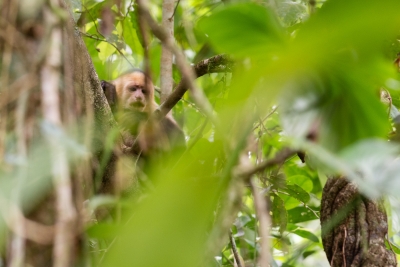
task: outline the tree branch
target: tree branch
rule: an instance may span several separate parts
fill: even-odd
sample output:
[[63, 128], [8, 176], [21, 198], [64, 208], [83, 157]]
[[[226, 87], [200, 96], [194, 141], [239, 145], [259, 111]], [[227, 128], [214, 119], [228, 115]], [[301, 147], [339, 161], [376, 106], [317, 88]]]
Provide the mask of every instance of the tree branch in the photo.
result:
[[250, 180], [250, 185], [254, 199], [254, 204], [257, 216], [259, 220], [259, 224], [261, 240], [260, 244], [261, 246], [260, 255], [258, 261], [258, 266], [263, 267], [269, 267], [271, 259], [272, 259], [270, 250], [269, 235], [269, 230], [271, 226], [271, 219], [269, 213], [268, 204], [263, 195], [258, 188], [254, 179], [254, 178]]
[[97, 41], [104, 42], [105, 42], [109, 44], [114, 47], [119, 54], [127, 61], [129, 65], [133, 68], [135, 67], [130, 61], [117, 46], [113, 43], [109, 41], [105, 38], [100, 38], [97, 36], [93, 34], [89, 34], [81, 31], [79, 31], [80, 34], [88, 38], [90, 38]]
[[191, 96], [196, 104], [199, 106], [215, 125], [219, 125], [213, 111], [212, 105], [209, 102], [202, 91], [198, 88], [194, 82], [195, 78], [194, 70], [190, 66], [187, 62], [186, 58], [182, 51], [175, 43], [168, 32], [155, 21], [150, 14], [146, 5], [146, 1], [142, 0], [137, 0], [138, 5], [139, 9], [142, 13], [154, 35], [169, 49], [170, 49], [175, 56], [177, 65], [182, 75], [182, 79], [185, 84], [187, 84], [190, 90]]
[[[216, 55], [216, 56], [203, 60], [198, 63], [192, 68], [197, 78], [202, 76], [208, 73], [216, 73], [231, 72], [234, 62], [226, 55]], [[160, 105], [158, 111], [162, 117], [166, 115], [177, 103], [183, 96], [189, 88], [189, 84], [188, 84], [183, 77], [182, 79], [165, 102]]]
[[[171, 94], [173, 86], [173, 56], [172, 51], [167, 48], [163, 43], [162, 45], [161, 55], [160, 78], [160, 85], [161, 91], [160, 102], [163, 103], [168, 97]], [[162, 25], [166, 31], [170, 34], [170, 38], [174, 39], [174, 16], [173, 18], [174, 10], [174, 0], [163, 0], [162, 9]]]
[[289, 158], [297, 153], [297, 152], [291, 149], [287, 148], [284, 149], [277, 153], [275, 157], [269, 160], [262, 162], [256, 166], [251, 168], [244, 168], [237, 170], [237, 175], [246, 179], [250, 179], [251, 176], [257, 173], [273, 166], [282, 164]]
[[242, 265], [242, 264], [239, 252], [238, 252], [235, 240], [232, 234], [232, 231], [230, 231], [229, 234], [230, 241], [232, 248], [232, 249], [234, 256], [235, 262], [236, 260], [237, 267], [245, 267], [243, 266]]

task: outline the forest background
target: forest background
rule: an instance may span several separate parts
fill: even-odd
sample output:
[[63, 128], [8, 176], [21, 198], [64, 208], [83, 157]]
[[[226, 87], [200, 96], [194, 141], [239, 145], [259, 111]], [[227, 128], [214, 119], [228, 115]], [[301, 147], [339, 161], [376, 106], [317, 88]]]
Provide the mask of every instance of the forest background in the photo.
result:
[[[399, 138], [396, 128], [399, 122], [400, 86], [398, 71], [400, 4], [393, 0], [375, 1], [340, 0], [322, 1], [241, 0], [117, 1], [2, 0], [0, 22], [0, 160], [0, 243], [2, 250], [1, 266], [169, 266], [351, 266], [396, 266], [400, 247], [400, 203], [397, 195], [400, 190]], [[149, 173], [143, 173], [136, 167], [137, 159], [123, 153], [119, 130], [102, 91], [99, 80], [111, 80], [135, 67], [142, 68], [151, 76], [157, 91], [158, 112], [163, 115], [171, 111], [186, 135], [187, 149], [184, 154], [167, 156], [163, 164], [154, 163]], [[113, 195], [97, 194], [102, 178], [111, 174], [119, 183]], [[117, 153], [117, 169], [110, 169], [109, 161]], [[105, 208], [111, 213], [98, 215]]]

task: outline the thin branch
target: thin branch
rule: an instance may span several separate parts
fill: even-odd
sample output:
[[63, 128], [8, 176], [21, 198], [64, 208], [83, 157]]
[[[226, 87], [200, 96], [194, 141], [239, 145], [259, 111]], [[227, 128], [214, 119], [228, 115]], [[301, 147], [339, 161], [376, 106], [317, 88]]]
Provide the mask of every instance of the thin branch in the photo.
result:
[[271, 256], [269, 240], [269, 231], [271, 224], [271, 220], [269, 214], [268, 208], [268, 204], [265, 198], [259, 191], [254, 178], [252, 176], [255, 174], [273, 166], [282, 164], [289, 158], [297, 152], [287, 148], [277, 153], [275, 157], [269, 160], [262, 162], [256, 166], [250, 168], [245, 165], [241, 166], [235, 172], [235, 176], [241, 177], [245, 180], [248, 180], [251, 188], [254, 199], [254, 203], [257, 216], [258, 217], [260, 226], [261, 246], [260, 256], [258, 260], [258, 266], [263, 267], [268, 267], [271, 260]]
[[179, 5], [180, 1], [181, 0], [178, 0], [173, 12], [172, 16], [168, 19], [171, 20], [173, 19]]
[[133, 4], [134, 0], [131, 0], [128, 6], [127, 7], [126, 14], [125, 14], [123, 19], [125, 19], [128, 15]]
[[203, 132], [208, 123], [208, 119], [206, 118], [203, 123], [201, 127], [196, 135], [193, 139], [188, 146], [187, 150], [190, 151], [193, 147], [203, 136]]
[[93, 24], [95, 28], [97, 33], [101, 36], [106, 39], [106, 38], [100, 31], [97, 26], [97, 24], [94, 18], [90, 12], [84, 4], [81, 5], [84, 7], [86, 13], [90, 16], [91, 20], [91, 21]]
[[201, 115], [201, 116], [206, 117], [206, 115], [193, 103], [185, 99], [181, 99], [183, 103], [186, 103], [189, 107], [193, 109]]
[[270, 220], [268, 205], [266, 200], [262, 193], [259, 191], [254, 179], [254, 178], [250, 180], [250, 185], [254, 199], [254, 203], [257, 216], [259, 220], [259, 225], [261, 240], [261, 248], [260, 255], [258, 261], [258, 266], [263, 267], [270, 267], [271, 256], [269, 240], [269, 231], [271, 224], [271, 218]]
[[242, 265], [242, 264], [240, 256], [238, 251], [237, 248], [234, 237], [233, 238], [232, 232], [230, 229], [229, 235], [230, 241], [232, 248], [233, 253], [237, 266], [238, 267], [245, 267], [243, 266]]
[[272, 109], [270, 113], [266, 115], [262, 120], [260, 117], [260, 123], [253, 128], [253, 131], [257, 129], [260, 125], [264, 125], [263, 124], [269, 117], [275, 113], [278, 108], [278, 106], [274, 106], [276, 107]]
[[135, 67], [129, 60], [116, 45], [111, 42], [110, 42], [106, 39], [99, 38], [98, 36], [91, 34], [89, 34], [79, 31], [79, 33], [86, 37], [99, 41], [105, 42], [109, 44], [114, 47], [117, 51], [131, 66], [133, 68]]
[[154, 35], [169, 49], [170, 49], [175, 56], [177, 65], [182, 75], [183, 81], [189, 88], [191, 95], [194, 101], [204, 112], [217, 127], [219, 124], [213, 112], [213, 108], [204, 94], [196, 85], [194, 82], [195, 78], [195, 74], [193, 70], [187, 62], [185, 56], [179, 47], [175, 43], [168, 32], [166, 32], [164, 28], [157, 24], [157, 23], [152, 17], [148, 10], [147, 5], [147, 1], [141, 0], [137, 0], [138, 6], [147, 22]]
[[[197, 78], [209, 73], [223, 73], [232, 71], [233, 63], [227, 55], [217, 55], [210, 58], [203, 60], [198, 63], [192, 68], [194, 71]], [[188, 85], [183, 78], [175, 88], [172, 93], [164, 103], [162, 103], [158, 109], [161, 116], [165, 116], [176, 104], [181, 99], [188, 89]]]
[[291, 157], [296, 154], [296, 151], [286, 148], [279, 152], [277, 154], [275, 157], [269, 160], [262, 162], [256, 166], [249, 168], [244, 168], [237, 170], [237, 175], [245, 178], [246, 179], [250, 179], [251, 176], [266, 169], [274, 166], [283, 164], [285, 161]]

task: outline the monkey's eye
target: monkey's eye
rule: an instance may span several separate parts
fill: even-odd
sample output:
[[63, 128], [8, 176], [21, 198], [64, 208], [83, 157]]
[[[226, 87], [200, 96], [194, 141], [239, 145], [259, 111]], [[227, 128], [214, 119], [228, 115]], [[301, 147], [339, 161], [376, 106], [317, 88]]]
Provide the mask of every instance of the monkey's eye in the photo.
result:
[[130, 91], [132, 92], [137, 91], [135, 90], [139, 88], [133, 86], [134, 87], [130, 87], [129, 90]]

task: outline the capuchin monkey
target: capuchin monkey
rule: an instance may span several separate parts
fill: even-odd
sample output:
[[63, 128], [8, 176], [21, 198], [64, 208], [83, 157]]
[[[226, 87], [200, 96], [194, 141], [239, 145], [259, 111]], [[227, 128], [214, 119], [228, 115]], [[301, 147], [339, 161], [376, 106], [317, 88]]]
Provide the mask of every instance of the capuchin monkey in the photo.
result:
[[183, 132], [171, 115], [166, 116], [159, 121], [151, 114], [156, 110], [158, 106], [154, 99], [154, 87], [150, 78], [146, 77], [145, 73], [139, 69], [135, 69], [128, 73], [122, 75], [111, 82], [101, 81], [101, 85], [110, 106], [115, 116], [123, 131], [128, 132], [131, 137], [129, 142], [125, 140], [125, 145], [132, 148], [135, 154], [140, 154], [147, 155], [159, 152], [168, 152], [174, 149], [185, 148], [185, 138]]

